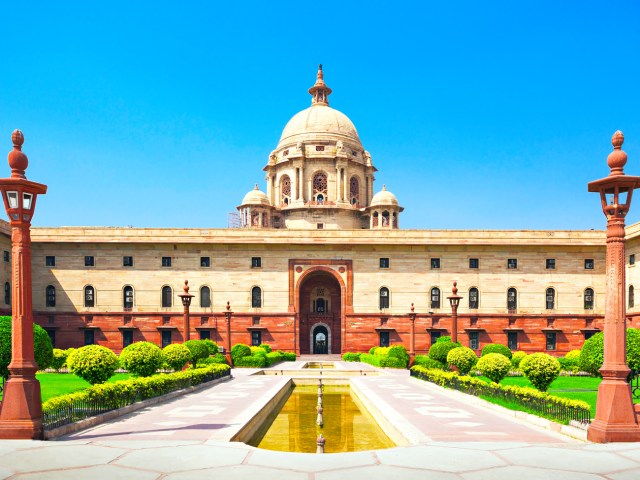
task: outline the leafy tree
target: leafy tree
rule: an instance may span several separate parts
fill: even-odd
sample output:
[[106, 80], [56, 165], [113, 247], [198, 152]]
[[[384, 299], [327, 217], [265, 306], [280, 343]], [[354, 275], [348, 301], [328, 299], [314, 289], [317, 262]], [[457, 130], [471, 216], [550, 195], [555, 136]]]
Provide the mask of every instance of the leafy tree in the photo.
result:
[[[584, 342], [580, 355], [580, 359], [579, 364], [580, 370], [585, 371], [599, 377], [601, 376], [599, 370], [602, 366], [603, 361], [604, 341], [604, 336], [603, 332], [598, 332]], [[640, 330], [633, 328], [627, 328], [626, 346], [627, 354], [626, 360], [629, 368], [636, 371], [640, 370]]]
[[191, 356], [190, 360], [192, 364], [193, 368], [197, 368], [198, 359], [199, 360], [209, 357], [209, 349], [205, 343], [201, 340], [189, 340], [183, 343], [189, 349]]
[[[34, 346], [35, 361], [39, 369], [44, 369], [49, 367], [53, 360], [53, 348], [48, 334], [43, 328], [36, 324], [33, 324]], [[12, 344], [11, 340], [12, 324], [12, 317], [3, 315], [0, 319], [0, 377], [7, 378], [9, 374], [8, 367], [12, 358]]]

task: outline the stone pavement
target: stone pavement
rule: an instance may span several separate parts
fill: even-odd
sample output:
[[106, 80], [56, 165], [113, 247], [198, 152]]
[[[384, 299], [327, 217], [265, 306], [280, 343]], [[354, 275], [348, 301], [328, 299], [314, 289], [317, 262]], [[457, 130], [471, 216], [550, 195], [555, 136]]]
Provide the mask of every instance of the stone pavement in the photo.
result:
[[[373, 408], [383, 413], [390, 423], [408, 439], [409, 445], [384, 450], [322, 455], [276, 452], [253, 448], [242, 443], [227, 441], [234, 433], [288, 378], [280, 375], [249, 375], [255, 371], [234, 369], [234, 379], [134, 413], [103, 425], [52, 441], [0, 441], [0, 479], [155, 479], [238, 478], [327, 480], [331, 479], [370, 480], [386, 476], [393, 479], [538, 479], [640, 479], [640, 444], [589, 444], [534, 426], [487, 408], [463, 395], [409, 378], [405, 372], [384, 371], [380, 376], [371, 375], [350, 377], [355, 388], [367, 395]], [[353, 371], [361, 366], [342, 364]], [[300, 368], [297, 362], [286, 369]]]

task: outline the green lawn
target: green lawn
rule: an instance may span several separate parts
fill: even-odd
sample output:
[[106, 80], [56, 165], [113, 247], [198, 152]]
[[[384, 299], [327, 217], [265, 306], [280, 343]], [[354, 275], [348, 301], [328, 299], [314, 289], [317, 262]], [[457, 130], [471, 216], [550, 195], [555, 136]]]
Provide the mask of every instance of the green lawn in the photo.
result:
[[[41, 389], [42, 401], [44, 402], [50, 398], [78, 391], [91, 386], [90, 384], [73, 374], [57, 373], [37, 373], [36, 377], [39, 381], [41, 385]], [[120, 380], [125, 380], [131, 378], [131, 374], [126, 374], [120, 373], [111, 377], [108, 381], [113, 382]]]

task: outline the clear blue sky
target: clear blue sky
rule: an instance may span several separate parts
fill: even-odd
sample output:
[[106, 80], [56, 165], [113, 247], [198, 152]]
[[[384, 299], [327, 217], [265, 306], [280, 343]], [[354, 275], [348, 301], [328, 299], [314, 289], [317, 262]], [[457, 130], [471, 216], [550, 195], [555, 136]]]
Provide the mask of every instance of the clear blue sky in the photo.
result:
[[[326, 83], [334, 90], [330, 105], [351, 117], [377, 168], [376, 191], [386, 184], [406, 209], [401, 218], [402, 228], [469, 229], [602, 229], [605, 224], [597, 195], [588, 193], [586, 183], [609, 174], [606, 164], [612, 132], [621, 128], [630, 159], [625, 171], [640, 176], [640, 3], [636, 1], [515, 1], [315, 2], [111, 1], [24, 1], [3, 10], [0, 33], [3, 55], [0, 65], [0, 154], [11, 151], [10, 131], [22, 128], [30, 164], [27, 177], [49, 185], [49, 193], [39, 200], [34, 225], [132, 225], [138, 227], [226, 227], [227, 217], [256, 182], [265, 190], [263, 168], [288, 119], [311, 103], [307, 90], [313, 83], [318, 62], [324, 65]], [[626, 222], [640, 221], [640, 192]]]

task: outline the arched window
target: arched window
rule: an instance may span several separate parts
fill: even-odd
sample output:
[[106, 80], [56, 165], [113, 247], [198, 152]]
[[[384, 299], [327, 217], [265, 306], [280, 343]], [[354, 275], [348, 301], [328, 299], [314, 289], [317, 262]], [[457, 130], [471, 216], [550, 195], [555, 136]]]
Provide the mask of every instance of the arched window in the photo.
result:
[[54, 286], [50, 285], [49, 284], [46, 288], [46, 306], [49, 307], [55, 307], [56, 305], [56, 291]]
[[394, 228], [398, 228], [398, 218], [396, 212], [393, 212], [392, 217], [392, 227]]
[[291, 200], [291, 181], [289, 175], [283, 175], [280, 182], [281, 190], [281, 203], [285, 205], [289, 205]]
[[389, 289], [386, 287], [382, 287], [379, 291], [379, 307], [380, 309], [384, 309], [389, 308], [390, 303], [389, 302]]
[[517, 308], [517, 290], [514, 288], [509, 288], [507, 294], [507, 307], [509, 311], [515, 311]]
[[375, 227], [377, 227], [379, 223], [379, 215], [377, 211], [373, 214], [372, 226]]
[[584, 292], [584, 309], [587, 310], [592, 310], [594, 307], [594, 293], [593, 289], [590, 288], [586, 288]]
[[388, 227], [389, 225], [389, 219], [390, 215], [388, 211], [383, 211], [382, 214], [382, 227]]
[[357, 177], [353, 176], [350, 180], [350, 203], [353, 205], [358, 205], [359, 203], [359, 181]]
[[555, 309], [555, 290], [552, 288], [548, 288], [547, 287], [545, 296], [546, 298], [546, 309], [551, 310]]
[[5, 284], [5, 303], [6, 305], [10, 305], [11, 303], [11, 293], [10, 284], [11, 283], [7, 282]]
[[479, 292], [477, 288], [474, 287], [469, 290], [469, 309], [478, 309], [479, 301]]
[[84, 306], [87, 307], [94, 307], [95, 303], [95, 291], [93, 286], [89, 285], [84, 287]]
[[165, 285], [162, 289], [162, 307], [171, 307], [172, 305], [172, 291], [171, 287]]
[[632, 285], [630, 285], [628, 289], [628, 308], [633, 308], [634, 306], [634, 286]]
[[328, 185], [327, 176], [324, 172], [319, 172], [314, 175], [313, 180], [313, 196], [315, 201], [320, 204], [324, 203], [327, 197], [327, 191]]
[[133, 288], [130, 286], [125, 286], [123, 290], [123, 306], [125, 309], [129, 309], [133, 308], [134, 300], [134, 295]]
[[325, 313], [326, 309], [326, 303], [325, 299], [321, 298], [317, 298], [315, 301], [315, 312], [318, 313]]
[[211, 307], [211, 291], [209, 287], [207, 286], [202, 286], [200, 289], [200, 307], [207, 308]]
[[438, 287], [433, 287], [430, 292], [430, 307], [435, 309], [436, 308], [440, 308], [441, 303], [441, 299], [440, 290]]
[[261, 288], [256, 286], [252, 288], [251, 293], [251, 304], [252, 308], [261, 308], [262, 306], [262, 293]]

